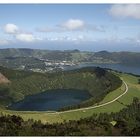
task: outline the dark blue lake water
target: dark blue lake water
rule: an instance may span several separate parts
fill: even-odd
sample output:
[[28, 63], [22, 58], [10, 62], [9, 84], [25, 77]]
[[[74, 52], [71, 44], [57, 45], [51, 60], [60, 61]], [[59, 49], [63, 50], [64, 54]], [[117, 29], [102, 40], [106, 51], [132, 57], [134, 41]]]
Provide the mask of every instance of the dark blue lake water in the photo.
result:
[[140, 75], [140, 65], [136, 66], [132, 65], [134, 66], [130, 65], [120, 64], [99, 64], [87, 63], [83, 63], [83, 64], [72, 66], [68, 66], [63, 69], [66, 70], [71, 70], [84, 67], [94, 66], [98, 66], [102, 68], [108, 68], [119, 71], [128, 73], [132, 73], [138, 75]]
[[61, 108], [67, 106], [79, 104], [79, 103], [88, 99], [92, 97], [91, 96], [88, 92], [88, 91], [77, 90], [73, 89], [64, 89], [60, 90], [50, 90], [43, 93], [38, 94], [25, 97], [25, 99], [16, 103], [14, 103], [8, 108], [12, 110], [25, 111], [56, 111]]

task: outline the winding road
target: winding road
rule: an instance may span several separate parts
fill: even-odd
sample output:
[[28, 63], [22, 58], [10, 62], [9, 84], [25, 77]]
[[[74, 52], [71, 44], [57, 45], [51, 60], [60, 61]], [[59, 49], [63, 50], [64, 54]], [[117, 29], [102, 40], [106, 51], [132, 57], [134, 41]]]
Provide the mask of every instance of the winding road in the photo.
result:
[[122, 79], [123, 82], [125, 86], [125, 91], [120, 95], [114, 99], [105, 103], [98, 105], [84, 108], [76, 109], [70, 110], [59, 112], [55, 111], [57, 112], [51, 112], [47, 114], [59, 114], [71, 112], [82, 111], [84, 112], [86, 110], [93, 109], [105, 106], [114, 102], [120, 98], [127, 93], [128, 89], [128, 87], [125, 81]]

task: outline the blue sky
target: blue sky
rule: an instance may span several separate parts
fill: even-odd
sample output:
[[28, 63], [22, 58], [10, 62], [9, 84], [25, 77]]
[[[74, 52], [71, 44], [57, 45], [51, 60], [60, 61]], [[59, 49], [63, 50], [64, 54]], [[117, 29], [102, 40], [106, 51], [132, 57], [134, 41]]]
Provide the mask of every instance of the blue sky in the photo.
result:
[[21, 48], [23, 47], [39, 49], [55, 49], [59, 50], [76, 49], [91, 51], [98, 51], [102, 50], [115, 51], [140, 51], [140, 5], [132, 4], [112, 4], [76, 4], [20, 4], [17, 5], [13, 4], [5, 5], [1, 4], [0, 7], [0, 48], [11, 48], [15, 47]]

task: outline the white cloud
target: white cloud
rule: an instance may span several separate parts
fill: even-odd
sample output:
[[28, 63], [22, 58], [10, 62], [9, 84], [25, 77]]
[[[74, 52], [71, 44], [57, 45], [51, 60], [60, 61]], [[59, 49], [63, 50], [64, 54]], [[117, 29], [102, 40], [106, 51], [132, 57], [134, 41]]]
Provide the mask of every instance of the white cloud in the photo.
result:
[[114, 16], [120, 18], [120, 17], [123, 18], [127, 18], [128, 17], [136, 19], [140, 19], [140, 4], [117, 4], [115, 5], [114, 5], [110, 8], [109, 13]]
[[16, 39], [23, 42], [31, 42], [35, 41], [35, 37], [31, 34], [27, 34], [23, 33], [22, 34], [18, 34], [16, 35]]
[[[8, 37], [12, 37], [12, 39], [16, 41], [27, 42], [41, 41], [44, 39], [42, 38], [39, 36], [40, 37], [36, 37], [31, 33], [26, 31], [26, 32], [20, 29], [17, 25], [13, 24], [6, 24], [3, 29], [4, 29], [5, 33], [7, 33], [11, 35]], [[9, 43], [9, 41], [5, 40], [0, 40], [0, 45], [3, 44], [1, 45], [5, 45]]]
[[87, 36], [83, 35], [75, 35], [77, 36], [65, 35], [67, 36], [63, 36], [51, 37], [47, 38], [46, 41], [50, 41], [61, 42], [79, 42], [83, 41], [84, 42], [85, 41], [89, 41], [89, 38]]
[[105, 27], [102, 25], [100, 25], [96, 26], [98, 25], [86, 24], [85, 29], [88, 31], [92, 31], [105, 32]]
[[84, 21], [77, 19], [69, 19], [69, 20], [61, 24], [60, 27], [64, 28], [68, 30], [78, 30], [84, 28], [85, 24]]
[[55, 25], [57, 26], [51, 27], [47, 27], [49, 26], [37, 28], [36, 31], [39, 32], [55, 32], [60, 33], [70, 31], [92, 31], [105, 32], [105, 27], [102, 25], [97, 25], [99, 26], [91, 24], [90, 24], [83, 21], [79, 19], [70, 19], [62, 23]]
[[139, 44], [137, 45], [140, 45], [140, 39], [139, 39], [135, 41]]
[[0, 46], [4, 45], [8, 45], [9, 43], [9, 41], [4, 39], [0, 39]]
[[14, 34], [18, 33], [19, 29], [15, 24], [14, 24], [8, 23], [10, 24], [6, 24], [4, 27], [4, 31], [9, 34]]

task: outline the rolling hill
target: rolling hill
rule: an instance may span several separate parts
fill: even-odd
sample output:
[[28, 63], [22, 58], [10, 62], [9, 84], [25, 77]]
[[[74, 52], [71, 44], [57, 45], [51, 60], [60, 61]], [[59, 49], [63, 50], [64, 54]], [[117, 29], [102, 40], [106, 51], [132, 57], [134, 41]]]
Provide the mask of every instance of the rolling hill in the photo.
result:
[[46, 50], [28, 49], [24, 48], [18, 49], [14, 48], [10, 48], [8, 49], [0, 49], [0, 65], [6, 67], [14, 69], [22, 69], [27, 70], [35, 68], [38, 68], [43, 70], [46, 68], [45, 61], [48, 60], [52, 62], [58, 62], [67, 61], [75, 63], [75, 64], [83, 62], [98, 63], [116, 63], [130, 65], [140, 65], [140, 63], [136, 63], [140, 61], [140, 53], [138, 52], [109, 52], [105, 51], [95, 52], [90, 52], [75, 50], [67, 50], [63, 51], [57, 50]]
[[[6, 78], [10, 80], [10, 83], [6, 84], [0, 84], [0, 104], [4, 106], [5, 106], [13, 102], [15, 102], [23, 99], [25, 96], [39, 93], [43, 92], [47, 90], [56, 89], [75, 89], [86, 90], [92, 95], [93, 99], [94, 100], [90, 100], [91, 103], [97, 102], [101, 100], [107, 93], [114, 90], [120, 86], [121, 86], [122, 82], [118, 77], [111, 73], [103, 69], [98, 67], [90, 68], [84, 68], [65, 72], [49, 73], [44, 73], [46, 74], [25, 71], [15, 70], [7, 69], [9, 68], [0, 67], [0, 71]], [[90, 105], [87, 101], [86, 105]]]

